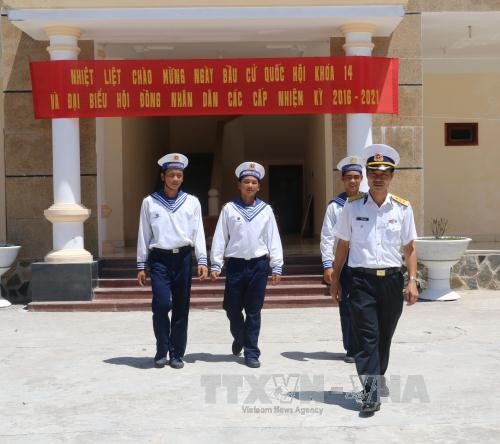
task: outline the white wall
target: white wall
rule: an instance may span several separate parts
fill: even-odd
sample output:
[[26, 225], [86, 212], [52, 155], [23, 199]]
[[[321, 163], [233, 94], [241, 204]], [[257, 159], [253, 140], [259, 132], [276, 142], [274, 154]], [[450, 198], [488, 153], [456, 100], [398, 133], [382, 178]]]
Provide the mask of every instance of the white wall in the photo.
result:
[[[500, 75], [496, 73], [486, 74], [424, 75], [424, 199], [425, 229], [426, 234], [431, 234], [431, 218], [444, 217], [448, 219], [449, 234], [461, 234], [470, 236], [477, 241], [500, 241]], [[479, 122], [479, 146], [444, 146], [444, 122]]]

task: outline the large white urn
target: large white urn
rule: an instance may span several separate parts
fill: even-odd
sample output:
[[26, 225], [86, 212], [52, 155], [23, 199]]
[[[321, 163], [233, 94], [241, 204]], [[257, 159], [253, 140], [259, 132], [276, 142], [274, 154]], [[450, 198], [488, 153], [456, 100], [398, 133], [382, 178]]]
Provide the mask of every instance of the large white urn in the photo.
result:
[[418, 260], [428, 268], [428, 284], [427, 289], [422, 292], [420, 299], [432, 301], [445, 301], [456, 300], [461, 297], [454, 291], [450, 288], [450, 268], [458, 262], [465, 252], [471, 239], [464, 237], [447, 236], [438, 238], [430, 236], [431, 237], [419, 237], [415, 241]]
[[[0, 278], [4, 273], [8, 271], [14, 262], [17, 256], [18, 252], [21, 247], [17, 245], [3, 244], [0, 243]], [[11, 305], [11, 303], [0, 296], [0, 308], [6, 307]]]

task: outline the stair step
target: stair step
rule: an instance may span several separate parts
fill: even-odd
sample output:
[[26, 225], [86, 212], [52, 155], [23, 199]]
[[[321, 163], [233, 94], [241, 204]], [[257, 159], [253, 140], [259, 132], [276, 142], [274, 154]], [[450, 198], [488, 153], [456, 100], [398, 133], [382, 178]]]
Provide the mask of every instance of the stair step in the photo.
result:
[[[37, 311], [50, 312], [66, 312], [83, 311], [106, 312], [129, 311], [147, 311], [151, 310], [151, 301], [140, 299], [131, 299], [129, 300], [105, 300], [83, 301], [59, 302], [33, 302], [28, 305], [28, 310], [33, 312]], [[294, 295], [285, 297], [275, 296], [266, 296], [264, 308], [286, 308], [309, 307], [330, 306], [334, 305], [331, 296]], [[222, 309], [222, 298], [192, 298], [190, 306], [193, 309]]]
[[[121, 299], [151, 299], [152, 295], [151, 287], [141, 287], [118, 287], [114, 288], [110, 287], [100, 288], [95, 289], [94, 294], [94, 300], [112, 299], [116, 300]], [[329, 295], [329, 290], [327, 286], [323, 284], [281, 284], [276, 286], [268, 286], [266, 290], [266, 295], [272, 296], [285, 295], [295, 295], [299, 294], [310, 295]], [[211, 285], [197, 286], [193, 286], [191, 290], [191, 297], [198, 297], [202, 298], [213, 297], [222, 297], [224, 293], [224, 285], [216, 284]]]
[[[298, 274], [296, 275], [286, 275], [282, 276], [281, 282], [280, 286], [286, 283], [307, 284], [317, 284], [323, 282], [323, 274]], [[139, 287], [136, 277], [130, 278], [124, 277], [126, 278], [103, 278], [99, 279], [99, 288], [120, 287]], [[198, 278], [193, 278], [192, 283], [192, 287], [224, 284], [225, 278], [220, 276], [215, 283], [209, 280], [200, 281]], [[150, 281], [148, 278], [147, 282], [150, 286]], [[268, 279], [270, 285], [271, 278]]]
[[[99, 278], [135, 278], [137, 274], [136, 263], [136, 258], [103, 258], [99, 260]], [[323, 274], [322, 264], [320, 255], [285, 255], [284, 262], [283, 275]], [[196, 273], [196, 266], [194, 263], [193, 272]]]

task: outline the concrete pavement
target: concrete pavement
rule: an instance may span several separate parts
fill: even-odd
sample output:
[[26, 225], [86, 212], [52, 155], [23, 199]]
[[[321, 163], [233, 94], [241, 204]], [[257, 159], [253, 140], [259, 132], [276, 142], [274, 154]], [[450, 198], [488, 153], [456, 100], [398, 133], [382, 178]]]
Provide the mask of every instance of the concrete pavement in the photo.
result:
[[227, 320], [222, 310], [191, 311], [186, 366], [181, 370], [153, 368], [154, 341], [150, 313], [30, 313], [17, 306], [0, 310], [0, 395], [0, 443], [119, 443], [124, 442], [183, 443], [278, 442], [449, 443], [464, 442], [497, 443], [500, 430], [500, 385], [498, 374], [500, 363], [500, 291], [468, 291], [460, 293], [463, 299], [452, 302], [421, 302], [405, 309], [394, 338], [388, 375], [391, 383], [391, 397], [383, 399], [381, 411], [368, 418], [360, 417], [354, 395], [355, 365], [344, 363], [338, 311], [334, 308], [282, 309], [264, 310], [260, 343], [262, 367], [252, 371], [230, 354], [231, 342]]

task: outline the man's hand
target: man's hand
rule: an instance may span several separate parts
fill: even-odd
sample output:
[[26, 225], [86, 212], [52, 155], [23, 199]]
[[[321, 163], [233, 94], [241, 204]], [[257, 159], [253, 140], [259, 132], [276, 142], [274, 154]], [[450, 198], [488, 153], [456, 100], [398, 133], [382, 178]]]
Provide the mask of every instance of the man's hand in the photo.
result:
[[204, 280], [208, 275], [208, 268], [204, 265], [198, 265], [197, 272], [198, 272], [198, 276], [200, 280]]
[[324, 269], [324, 273], [323, 277], [324, 281], [328, 284], [331, 284], [332, 280], [333, 270], [333, 268], [331, 267]]
[[333, 278], [330, 287], [330, 293], [331, 295], [335, 305], [339, 305], [338, 304], [342, 299], [342, 289], [340, 283], [338, 279]]
[[210, 274], [210, 278], [212, 282], [215, 282], [220, 274], [220, 272], [214, 271], [213, 270]]
[[419, 296], [418, 288], [417, 287], [415, 279], [411, 279], [406, 287], [405, 298], [407, 302], [407, 305], [413, 305], [418, 300]]
[[273, 285], [278, 285], [281, 279], [281, 275], [277, 274], [273, 274], [272, 276], [271, 283]]
[[146, 285], [146, 274], [144, 270], [140, 270], [137, 275], [137, 279], [140, 286], [142, 287]]

